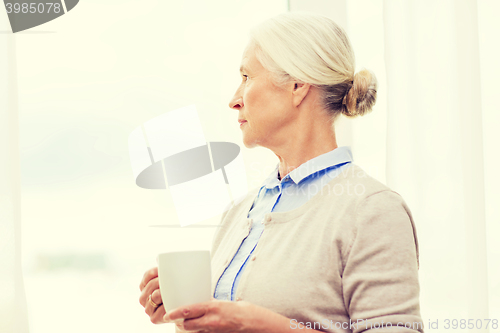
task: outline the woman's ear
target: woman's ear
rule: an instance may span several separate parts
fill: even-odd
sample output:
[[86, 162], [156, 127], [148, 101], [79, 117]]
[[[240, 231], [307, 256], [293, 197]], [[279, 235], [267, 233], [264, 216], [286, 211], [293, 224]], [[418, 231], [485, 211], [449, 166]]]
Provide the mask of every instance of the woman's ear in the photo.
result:
[[300, 105], [309, 92], [311, 86], [307, 83], [298, 82], [294, 82], [294, 88], [292, 93], [293, 95], [293, 103], [296, 107]]

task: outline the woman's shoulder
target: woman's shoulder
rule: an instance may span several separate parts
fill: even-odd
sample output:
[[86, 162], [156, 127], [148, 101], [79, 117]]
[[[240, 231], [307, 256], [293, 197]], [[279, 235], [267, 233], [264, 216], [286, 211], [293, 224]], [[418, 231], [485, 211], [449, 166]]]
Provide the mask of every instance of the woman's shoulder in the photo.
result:
[[361, 167], [353, 163], [349, 167], [342, 170], [342, 172], [329, 182], [322, 191], [325, 199], [332, 204], [336, 202], [335, 206], [349, 207], [355, 210], [369, 202], [373, 202], [377, 207], [391, 209], [395, 207], [402, 207], [409, 212], [409, 209], [401, 195], [380, 181], [370, 175]]
[[392, 239], [397, 238], [401, 240], [405, 239], [409, 243], [414, 243], [418, 268], [419, 256], [419, 248], [414, 219], [410, 209], [401, 195], [384, 184], [366, 173], [362, 168], [356, 165], [352, 165], [350, 170], [346, 170], [340, 183], [345, 184], [350, 183], [355, 192], [358, 185], [358, 192], [351, 196], [343, 196], [351, 201], [346, 202], [346, 206], [351, 208], [355, 217], [353, 226], [356, 230], [357, 237], [360, 238], [361, 231], [366, 235], [367, 239], [383, 239], [382, 234], [390, 233]]
[[387, 191], [394, 192], [386, 185], [370, 175], [362, 168], [358, 164], [350, 163], [349, 167], [343, 169], [328, 185], [327, 190], [330, 190], [326, 193], [330, 193], [338, 195], [346, 195], [359, 200], [380, 192]]

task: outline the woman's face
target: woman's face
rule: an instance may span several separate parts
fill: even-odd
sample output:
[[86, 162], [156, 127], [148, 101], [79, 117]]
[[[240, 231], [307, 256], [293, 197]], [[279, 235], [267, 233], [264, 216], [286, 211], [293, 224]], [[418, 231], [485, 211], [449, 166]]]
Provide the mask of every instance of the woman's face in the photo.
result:
[[239, 111], [238, 118], [243, 135], [243, 141], [246, 147], [251, 148], [251, 147], [260, 146], [271, 148], [275, 147], [287, 139], [287, 135], [291, 135], [290, 131], [293, 120], [292, 107], [292, 95], [289, 89], [289, 84], [279, 88], [273, 81], [270, 72], [263, 67], [256, 57], [254, 46], [250, 45], [244, 52], [240, 70], [242, 81], [235, 94], [231, 100], [229, 106], [235, 110]]

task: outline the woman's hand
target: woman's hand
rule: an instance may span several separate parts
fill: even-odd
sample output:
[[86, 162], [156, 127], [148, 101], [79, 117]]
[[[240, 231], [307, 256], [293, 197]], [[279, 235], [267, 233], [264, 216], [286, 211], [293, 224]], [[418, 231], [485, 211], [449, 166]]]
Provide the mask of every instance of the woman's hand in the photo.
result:
[[[175, 323], [177, 327], [177, 331], [183, 332], [210, 333], [228, 333], [233, 332], [252, 333], [256, 332], [263, 333], [271, 332], [276, 333], [294, 332], [290, 325], [290, 319], [272, 311], [244, 301], [222, 301], [214, 299], [210, 301], [183, 306], [170, 311], [166, 314], [163, 304], [159, 287], [158, 272], [158, 268], [154, 267], [146, 272], [140, 284], [141, 295], [139, 300], [153, 324], [170, 323]], [[151, 295], [151, 299], [157, 306], [152, 305], [148, 297]], [[320, 332], [315, 330], [306, 329], [307, 331], [316, 332]], [[306, 327], [300, 327], [302, 330]]]
[[[154, 267], [146, 271], [140, 284], [141, 295], [139, 299], [140, 303], [145, 309], [146, 314], [150, 317], [151, 322], [155, 324], [165, 323], [164, 319], [165, 313], [164, 307], [162, 304], [162, 300], [159, 285], [158, 272], [158, 268]], [[149, 299], [151, 294], [151, 301], [159, 306], [154, 306]]]
[[236, 332], [243, 333], [293, 333], [298, 329], [305, 330], [309, 332], [321, 332], [305, 327], [302, 323], [291, 325], [291, 319], [283, 316], [270, 310], [245, 301], [239, 301], [235, 302], [227, 301], [212, 300], [212, 301], [183, 306], [168, 312], [164, 318], [165, 322], [174, 322], [177, 327], [177, 332], [216, 333], [232, 333]]
[[178, 329], [182, 332], [186, 331], [190, 332], [194, 331], [207, 333], [212, 332], [222, 333], [237, 332], [250, 332], [249, 322], [251, 323], [256, 306], [246, 302], [241, 301], [237, 302], [213, 300], [208, 302], [198, 303], [187, 306], [180, 307], [170, 311], [164, 318], [165, 322], [175, 322]]

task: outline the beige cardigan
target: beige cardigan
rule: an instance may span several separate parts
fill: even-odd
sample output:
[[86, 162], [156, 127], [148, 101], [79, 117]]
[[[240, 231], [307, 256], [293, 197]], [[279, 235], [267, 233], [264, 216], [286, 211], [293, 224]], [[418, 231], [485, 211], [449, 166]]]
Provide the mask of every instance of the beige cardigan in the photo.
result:
[[[410, 211], [401, 196], [365, 173], [359, 166], [352, 164], [303, 205], [291, 211], [269, 213], [263, 221], [265, 229], [241, 278], [236, 294], [237, 300], [244, 300], [274, 311], [291, 319], [290, 328], [298, 328], [297, 323], [301, 322], [316, 330], [328, 332], [362, 332], [371, 328], [393, 326], [392, 330], [376, 329], [372, 332], [423, 332], [419, 306], [418, 259], [418, 244], [415, 227]], [[257, 193], [255, 188], [243, 200], [223, 214], [220, 227], [216, 232], [212, 248], [212, 295], [219, 278], [237, 251], [242, 241], [249, 233], [252, 221], [247, 216]], [[410, 325], [413, 329], [403, 328]]]

